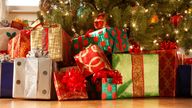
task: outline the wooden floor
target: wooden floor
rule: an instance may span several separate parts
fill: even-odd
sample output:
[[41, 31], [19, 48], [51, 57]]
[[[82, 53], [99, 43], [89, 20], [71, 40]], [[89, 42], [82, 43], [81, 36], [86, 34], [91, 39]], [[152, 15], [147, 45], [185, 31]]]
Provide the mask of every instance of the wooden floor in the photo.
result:
[[86, 101], [88, 100], [84, 101], [39, 101], [29, 100], [11, 99], [0, 99], [0, 108], [192, 108], [192, 99], [177, 99], [171, 98], [165, 99], [161, 98], [151, 99], [144, 99], [138, 98], [140, 99], [135, 99], [117, 100], [104, 100]]

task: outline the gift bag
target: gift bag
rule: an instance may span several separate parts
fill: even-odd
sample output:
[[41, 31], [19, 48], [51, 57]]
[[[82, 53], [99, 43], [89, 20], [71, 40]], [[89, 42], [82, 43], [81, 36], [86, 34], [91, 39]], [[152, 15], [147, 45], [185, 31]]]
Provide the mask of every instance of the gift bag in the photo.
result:
[[156, 54], [142, 54], [138, 55], [124, 54], [113, 54], [112, 57], [112, 62], [113, 68], [117, 70], [121, 73], [123, 81], [123, 84], [117, 86], [117, 94], [118, 98], [140, 97], [144, 97], [159, 96], [159, 56]]
[[30, 31], [28, 30], [21, 30], [19, 34], [15, 37], [10, 40], [8, 44], [8, 54], [12, 57], [10, 58], [15, 58], [26, 57], [26, 54], [27, 56], [29, 49], [30, 51]]

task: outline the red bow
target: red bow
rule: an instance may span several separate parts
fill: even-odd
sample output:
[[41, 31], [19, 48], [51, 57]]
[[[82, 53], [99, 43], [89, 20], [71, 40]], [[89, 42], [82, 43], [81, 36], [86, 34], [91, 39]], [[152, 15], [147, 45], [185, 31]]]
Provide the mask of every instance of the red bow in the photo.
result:
[[168, 41], [164, 41], [160, 43], [160, 49], [163, 50], [177, 49], [177, 43], [175, 42]]

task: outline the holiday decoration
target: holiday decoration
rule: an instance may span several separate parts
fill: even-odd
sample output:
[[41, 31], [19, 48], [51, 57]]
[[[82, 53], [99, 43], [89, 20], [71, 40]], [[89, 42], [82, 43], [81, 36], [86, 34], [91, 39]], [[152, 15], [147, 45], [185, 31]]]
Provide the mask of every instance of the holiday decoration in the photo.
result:
[[176, 86], [176, 96], [179, 97], [188, 97], [192, 96], [192, 86], [191, 88], [192, 80], [192, 66], [190, 65], [179, 65], [177, 71]]
[[19, 30], [21, 30], [28, 26], [28, 21], [26, 20], [22, 20], [17, 18], [11, 22], [11, 27], [15, 28]]
[[20, 32], [20, 33], [9, 41], [8, 46], [8, 53], [11, 57], [12, 58], [26, 57], [27, 54], [30, 49], [30, 31], [28, 30], [23, 30], [21, 31]]
[[159, 22], [159, 19], [157, 15], [153, 15], [150, 21], [151, 24], [154, 24]]
[[123, 78], [123, 82], [122, 84], [117, 86], [117, 94], [118, 98], [138, 97], [144, 97], [159, 96], [159, 58], [157, 54], [140, 54], [135, 55], [125, 54], [113, 54], [112, 56], [112, 60], [113, 68], [118, 70], [121, 74]]
[[94, 21], [94, 25], [95, 29], [101, 29], [107, 26], [106, 17], [105, 13], [100, 13]]
[[86, 77], [94, 73], [103, 69], [107, 69], [111, 70], [111, 67], [109, 62], [103, 51], [96, 45], [91, 45], [86, 48], [86, 49], [81, 51], [76, 55], [74, 57], [77, 64], [83, 73]]
[[19, 30], [15, 29], [16, 28], [5, 27], [4, 28], [0, 28], [0, 51], [7, 51], [8, 49], [8, 44], [9, 40], [15, 36], [17, 36], [15, 35], [19, 33]]
[[51, 93], [53, 92], [51, 89], [52, 70], [52, 60], [43, 56], [42, 56], [38, 58], [32, 56], [28, 58], [18, 58], [14, 60], [14, 68], [13, 87], [13, 96], [14, 98], [33, 99], [50, 99], [52, 98]]
[[62, 100], [79, 99], [87, 99], [88, 97], [86, 90], [86, 81], [84, 76], [83, 76], [81, 71], [80, 71], [78, 67], [68, 67], [66, 68], [60, 72], [54, 72], [54, 82], [57, 94], [58, 100]]
[[7, 97], [11, 98], [12, 96], [13, 80], [13, 63], [9, 61], [1, 61], [0, 64], [0, 97], [4, 97], [8, 98]]
[[176, 15], [172, 16], [170, 20], [172, 24], [176, 27], [180, 24], [183, 17], [184, 16], [177, 14], [179, 15]]

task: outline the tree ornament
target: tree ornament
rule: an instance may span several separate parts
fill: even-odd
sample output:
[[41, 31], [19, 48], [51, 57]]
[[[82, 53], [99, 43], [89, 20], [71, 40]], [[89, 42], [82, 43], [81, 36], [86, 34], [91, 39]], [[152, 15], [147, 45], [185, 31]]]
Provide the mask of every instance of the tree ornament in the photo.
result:
[[183, 16], [179, 14], [177, 15], [175, 15], [170, 18], [170, 22], [176, 27], [178, 26], [183, 18]]
[[100, 29], [104, 27], [106, 27], [107, 23], [106, 22], [106, 14], [104, 13], [100, 13], [99, 15], [98, 13], [98, 17], [94, 20], [94, 25], [95, 29]]
[[159, 21], [159, 19], [157, 15], [153, 15], [151, 18], [150, 23], [153, 24], [160, 22]]
[[49, 0], [41, 0], [40, 3], [39, 7], [40, 7], [41, 10], [45, 12], [49, 10], [51, 6], [51, 1]]

